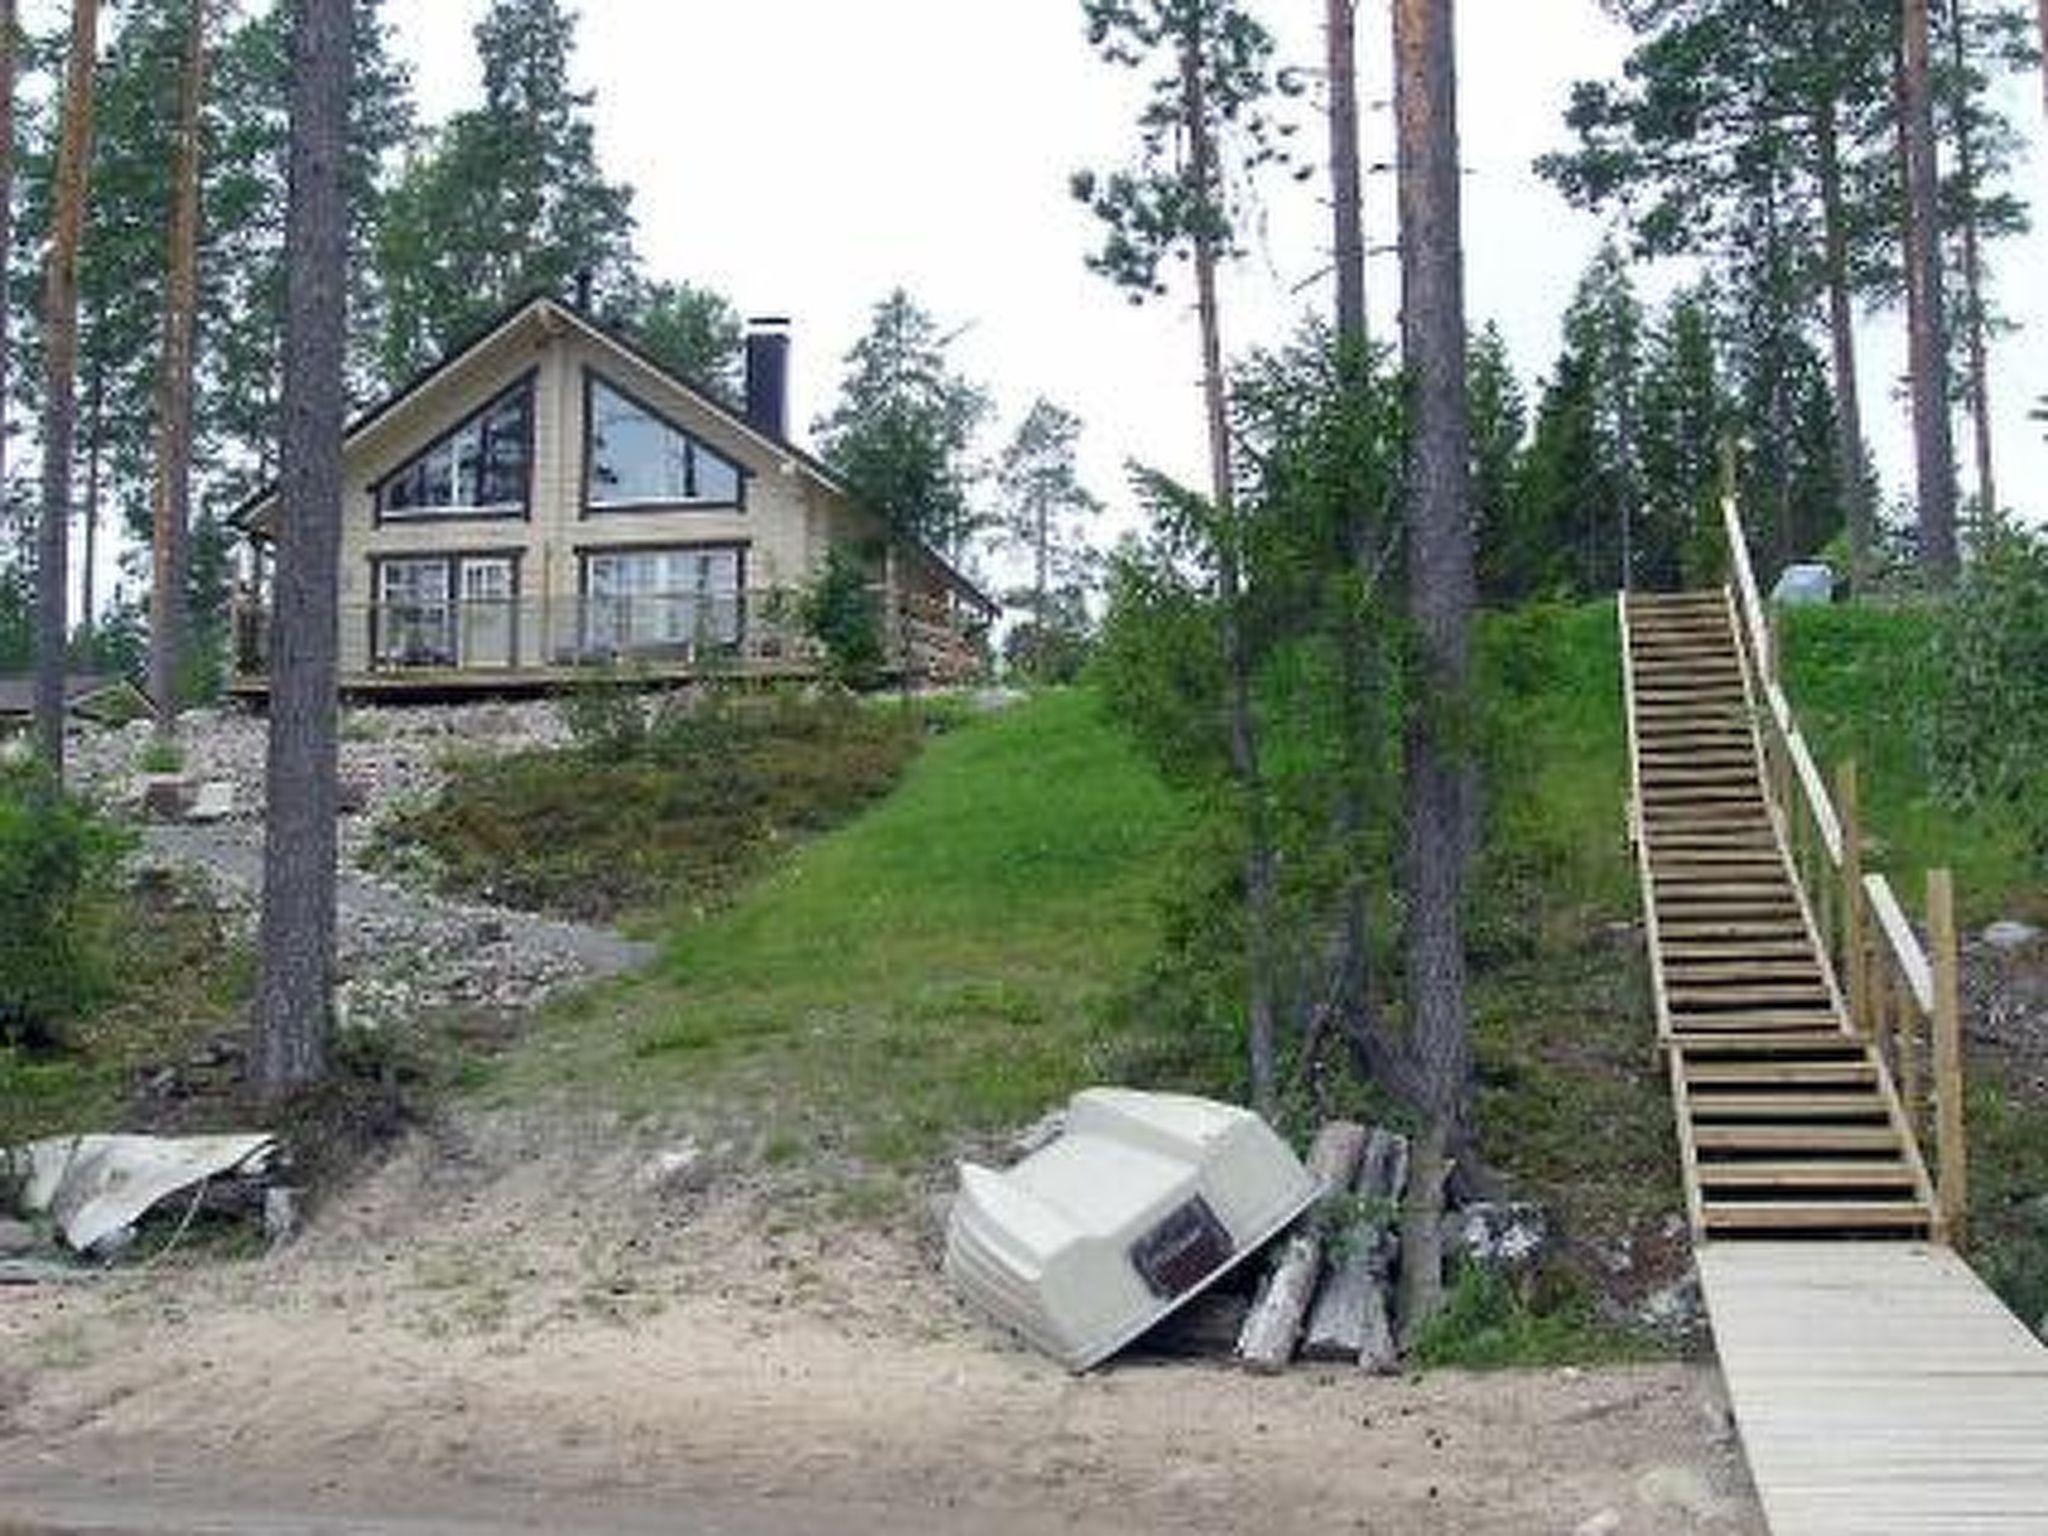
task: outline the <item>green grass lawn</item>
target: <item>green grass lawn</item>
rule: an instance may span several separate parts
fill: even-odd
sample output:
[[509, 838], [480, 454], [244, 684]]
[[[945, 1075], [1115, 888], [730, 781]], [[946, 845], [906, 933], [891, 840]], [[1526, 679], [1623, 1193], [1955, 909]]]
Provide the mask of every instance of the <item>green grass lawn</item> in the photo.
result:
[[1918, 911], [1924, 901], [1924, 870], [1947, 866], [1955, 875], [1961, 919], [1973, 925], [2008, 916], [2048, 917], [2048, 874], [2015, 819], [1992, 810], [1963, 810], [1945, 803], [1918, 732], [1934, 686], [1924, 663], [1932, 641], [1933, 615], [1924, 609], [1845, 606], [1791, 610], [1781, 616], [1783, 677], [1797, 717], [1832, 788], [1836, 767], [1845, 757], [1857, 760], [1872, 866], [1889, 874], [1909, 910]]
[[802, 847], [727, 909], [681, 924], [657, 973], [594, 993], [552, 1016], [496, 1079], [500, 1092], [561, 1091], [647, 1112], [680, 1104], [734, 1111], [771, 1162], [839, 1158], [862, 1170], [911, 1170], [964, 1138], [1027, 1121], [1081, 1085], [1113, 1076], [1135, 1026], [1112, 1022], [1111, 1000], [1156, 944], [1159, 904], [1188, 815], [1104, 718], [1087, 691], [1041, 695], [1005, 713], [964, 724], [927, 747], [895, 794], [848, 826]]

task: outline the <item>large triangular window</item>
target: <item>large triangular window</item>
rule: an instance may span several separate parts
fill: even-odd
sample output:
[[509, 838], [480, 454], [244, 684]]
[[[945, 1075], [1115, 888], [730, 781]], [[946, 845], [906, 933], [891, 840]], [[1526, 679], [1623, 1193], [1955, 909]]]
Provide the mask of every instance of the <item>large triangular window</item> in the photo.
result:
[[736, 464], [617, 388], [594, 375], [589, 378], [586, 501], [593, 510], [698, 504], [737, 505], [741, 499], [742, 473]]
[[530, 375], [435, 441], [379, 484], [376, 499], [380, 515], [388, 520], [445, 516], [518, 516], [527, 512], [531, 461], [533, 381]]

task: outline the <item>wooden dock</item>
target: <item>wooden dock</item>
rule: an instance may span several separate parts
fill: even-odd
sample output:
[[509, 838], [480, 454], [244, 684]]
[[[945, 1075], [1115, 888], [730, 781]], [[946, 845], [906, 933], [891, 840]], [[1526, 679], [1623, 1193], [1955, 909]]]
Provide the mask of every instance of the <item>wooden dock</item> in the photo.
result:
[[1703, 1244], [1697, 1256], [1718, 1353], [1755, 1483], [1774, 1536], [1964, 1536], [2048, 1532], [2048, 1352], [1951, 1249], [1926, 1243], [1725, 1241]]
[[1961, 1015], [1952, 888], [1946, 871], [1929, 873], [1924, 921], [1916, 927], [1886, 876], [1864, 873], [1853, 764], [1829, 791], [1776, 675], [1776, 646], [1731, 503], [1723, 509], [1735, 581], [1730, 591], [1622, 599], [1620, 610], [1632, 778], [1631, 824], [1640, 873], [1660, 1051], [1669, 1073], [1703, 1295], [1752, 1475], [1774, 1536], [2048, 1536], [2048, 1350], [1947, 1245], [1962, 1238], [1968, 1214]]

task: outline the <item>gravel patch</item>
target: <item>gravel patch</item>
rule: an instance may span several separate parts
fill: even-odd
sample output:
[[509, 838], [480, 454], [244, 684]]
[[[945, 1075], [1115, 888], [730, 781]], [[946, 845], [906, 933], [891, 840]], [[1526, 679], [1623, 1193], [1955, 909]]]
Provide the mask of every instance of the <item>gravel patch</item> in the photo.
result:
[[[338, 878], [338, 1014], [350, 1027], [377, 1028], [453, 1007], [515, 1012], [533, 1008], [562, 987], [637, 969], [654, 959], [656, 946], [630, 940], [611, 929], [564, 922], [481, 904], [454, 901], [367, 870], [362, 859], [378, 820], [400, 806], [420, 804], [439, 792], [455, 759], [565, 745], [568, 737], [552, 704], [540, 702], [354, 709], [345, 713], [340, 754], [343, 791]], [[244, 934], [254, 932], [261, 883], [266, 721], [242, 710], [220, 709], [188, 712], [179, 729], [185, 775], [195, 781], [233, 784], [233, 808], [225, 818], [204, 825], [145, 823], [137, 864], [203, 873], [227, 918]], [[146, 720], [116, 729], [78, 729], [69, 744], [72, 782], [116, 811], [133, 816], [141, 811], [151, 725]]]

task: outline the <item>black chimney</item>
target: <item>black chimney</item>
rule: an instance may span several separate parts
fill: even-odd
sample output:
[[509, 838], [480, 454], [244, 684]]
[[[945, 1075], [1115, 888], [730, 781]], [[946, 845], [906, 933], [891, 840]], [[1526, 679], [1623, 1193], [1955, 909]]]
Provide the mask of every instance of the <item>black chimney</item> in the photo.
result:
[[748, 422], [761, 432], [781, 442], [787, 435], [789, 334], [786, 317], [758, 317], [749, 321], [746, 349], [745, 413]]
[[590, 312], [592, 303], [594, 275], [590, 267], [582, 267], [575, 272], [574, 284], [575, 306], [586, 314]]

